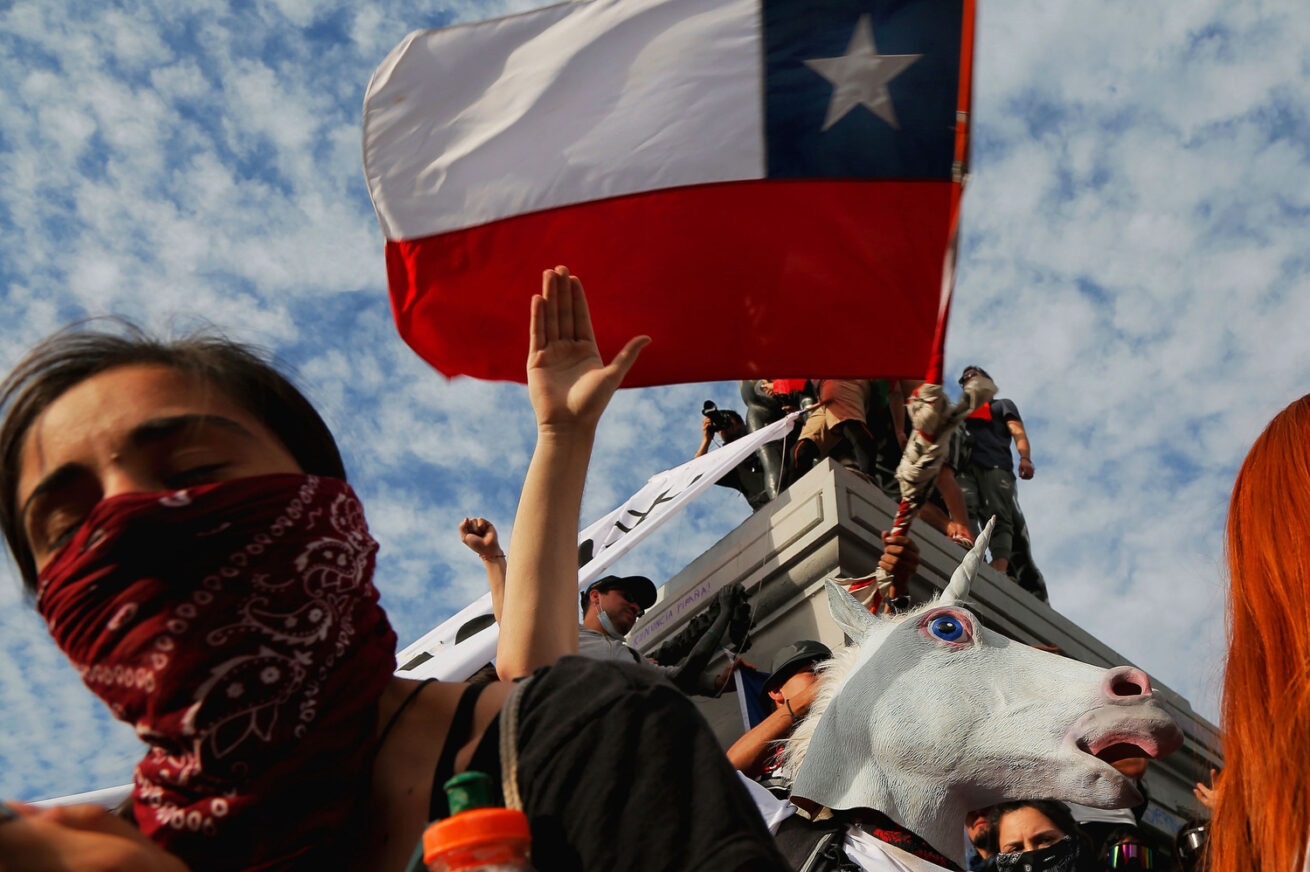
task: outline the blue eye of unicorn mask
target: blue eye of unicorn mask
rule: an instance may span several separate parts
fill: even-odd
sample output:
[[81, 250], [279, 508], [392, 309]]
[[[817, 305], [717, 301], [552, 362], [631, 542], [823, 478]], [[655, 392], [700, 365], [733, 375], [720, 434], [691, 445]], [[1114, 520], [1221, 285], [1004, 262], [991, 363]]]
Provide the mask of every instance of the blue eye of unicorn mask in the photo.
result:
[[974, 635], [974, 626], [968, 614], [951, 608], [936, 608], [919, 617], [918, 630], [929, 639], [956, 648], [966, 647], [972, 642]]
[[961, 640], [965, 633], [964, 626], [960, 620], [952, 616], [944, 616], [933, 619], [929, 626], [931, 633], [935, 636], [945, 641], [953, 642]]

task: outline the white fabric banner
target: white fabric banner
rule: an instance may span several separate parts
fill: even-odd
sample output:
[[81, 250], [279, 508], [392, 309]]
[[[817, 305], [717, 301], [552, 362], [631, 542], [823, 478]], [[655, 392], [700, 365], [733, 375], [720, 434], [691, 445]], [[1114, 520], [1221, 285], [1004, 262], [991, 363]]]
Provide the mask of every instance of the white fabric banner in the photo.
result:
[[[603, 574], [606, 569], [692, 500], [760, 447], [788, 435], [801, 412], [794, 412], [780, 420], [674, 468], [652, 476], [640, 490], [621, 505], [583, 530], [579, 537], [579, 554], [590, 553], [591, 559], [579, 570], [578, 591]], [[499, 627], [494, 624], [456, 644], [455, 637], [460, 627], [478, 616], [492, 614], [489, 591], [398, 653], [398, 676], [421, 679], [463, 680], [495, 656]], [[429, 656], [408, 670], [404, 667], [422, 655]]]

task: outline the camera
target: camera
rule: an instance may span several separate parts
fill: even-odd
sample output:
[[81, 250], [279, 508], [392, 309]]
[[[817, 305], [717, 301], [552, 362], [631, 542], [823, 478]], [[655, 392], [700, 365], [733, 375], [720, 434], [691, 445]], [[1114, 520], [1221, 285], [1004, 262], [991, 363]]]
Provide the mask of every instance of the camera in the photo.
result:
[[735, 427], [742, 420], [737, 413], [730, 410], [720, 410], [712, 400], [705, 400], [700, 413], [711, 421], [711, 433], [722, 433]]

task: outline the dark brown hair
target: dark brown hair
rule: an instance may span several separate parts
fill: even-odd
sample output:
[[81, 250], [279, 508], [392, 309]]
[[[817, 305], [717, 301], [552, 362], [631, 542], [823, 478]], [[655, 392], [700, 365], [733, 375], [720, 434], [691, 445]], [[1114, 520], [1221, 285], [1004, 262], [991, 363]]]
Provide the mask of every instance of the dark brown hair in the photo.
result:
[[1086, 838], [1076, 823], [1067, 805], [1062, 802], [1050, 800], [1024, 800], [1005, 802], [993, 807], [989, 814], [989, 832], [988, 837], [993, 853], [999, 853], [999, 828], [1001, 820], [1011, 812], [1026, 808], [1034, 809], [1049, 819], [1064, 835], [1072, 837], [1085, 849], [1089, 847]]
[[345, 479], [343, 461], [329, 429], [307, 399], [256, 350], [207, 331], [175, 340], [161, 340], [124, 321], [114, 319], [74, 325], [42, 341], [13, 370], [0, 387], [0, 524], [26, 587], [35, 589], [36, 570], [18, 512], [17, 495], [21, 456], [26, 434], [38, 416], [66, 391], [96, 374], [128, 365], [163, 365], [204, 380], [257, 418], [283, 444], [305, 473]]

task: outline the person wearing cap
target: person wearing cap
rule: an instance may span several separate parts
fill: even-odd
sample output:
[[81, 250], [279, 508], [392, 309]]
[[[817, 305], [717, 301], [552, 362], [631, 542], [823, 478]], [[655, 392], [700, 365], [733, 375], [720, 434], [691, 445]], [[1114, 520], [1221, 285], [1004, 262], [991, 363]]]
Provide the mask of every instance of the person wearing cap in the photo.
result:
[[[740, 583], [729, 584], [719, 589], [709, 608], [712, 619], [677, 662], [658, 662], [642, 655], [626, 643], [625, 639], [637, 620], [656, 599], [655, 588], [651, 580], [643, 576], [618, 577], [610, 575], [592, 582], [581, 594], [581, 605], [584, 615], [579, 631], [579, 655], [596, 659], [632, 660], [658, 670], [684, 693], [711, 696], [719, 694], [737, 665], [734, 658], [720, 675], [705, 674], [705, 668], [722, 647], [726, 636], [739, 646], [742, 640], [736, 636], [749, 626], [749, 610], [744, 589]], [[741, 621], [743, 614], [747, 617], [744, 626]]]
[[787, 789], [774, 774], [780, 762], [782, 743], [807, 713], [818, 691], [817, 664], [832, 657], [832, 651], [820, 642], [812, 640], [802, 640], [782, 647], [773, 657], [771, 672], [761, 691], [761, 701], [771, 713], [738, 739], [727, 751], [728, 758], [734, 767], [748, 777], [759, 781], [767, 787]]
[[[642, 576], [621, 577], [609, 575], [595, 581], [582, 592], [579, 600], [584, 619], [579, 627], [579, 655], [595, 659], [616, 659], [641, 663], [645, 661], [637, 651], [623, 641], [638, 619], [656, 600], [655, 586], [650, 579]], [[464, 518], [459, 527], [461, 541], [484, 560], [491, 597], [494, 620], [499, 623], [503, 609], [507, 558], [500, 546], [496, 527], [484, 517]]]
[[[656, 590], [652, 581], [642, 576], [621, 577], [609, 575], [595, 581], [582, 592], [580, 605], [584, 616], [579, 632], [579, 655], [596, 659], [617, 659], [643, 662], [643, 658], [623, 641], [644, 611], [656, 601]], [[484, 517], [464, 518], [459, 526], [460, 540], [483, 560], [488, 577], [494, 620], [499, 623], [503, 609], [507, 558], [500, 546], [496, 527]]]
[[626, 644], [625, 639], [640, 616], [656, 601], [656, 591], [653, 582], [644, 576], [621, 576], [608, 575], [593, 582], [580, 594], [583, 621], [579, 628], [579, 655], [596, 659], [615, 659], [645, 662], [640, 653]]
[[[740, 585], [730, 585], [721, 590], [719, 614], [688, 653], [677, 664], [660, 664], [645, 658], [625, 641], [636, 621], [656, 600], [656, 590], [652, 580], [643, 576], [621, 576], [608, 575], [593, 582], [579, 595], [583, 619], [579, 627], [578, 655], [592, 659], [630, 661], [647, 665], [664, 673], [667, 678], [688, 694], [715, 695], [728, 679], [735, 664], [730, 664], [724, 675], [716, 677], [701, 675], [705, 667], [719, 649], [719, 642], [728, 631], [737, 606], [746, 597]], [[498, 543], [498, 533], [490, 521], [480, 517], [463, 519], [459, 528], [461, 541], [483, 559], [488, 577], [494, 620], [499, 623], [503, 608], [507, 558]], [[475, 629], [482, 629], [485, 624], [479, 623]]]
[[[977, 531], [990, 517], [995, 516], [996, 522], [990, 543], [991, 566], [1006, 573], [1022, 587], [1043, 601], [1048, 599], [1045, 584], [1031, 557], [1025, 520], [1018, 503], [1013, 458], [1009, 447], [1012, 439], [1019, 456], [1018, 477], [1030, 481], [1036, 472], [1031, 459], [1031, 448], [1017, 405], [1011, 399], [993, 399], [973, 412], [964, 422], [970, 444], [968, 460], [958, 472], [957, 480], [966, 497], [967, 512]], [[978, 375], [991, 378], [981, 367], [971, 365], [964, 368], [958, 383], [964, 385]]]

